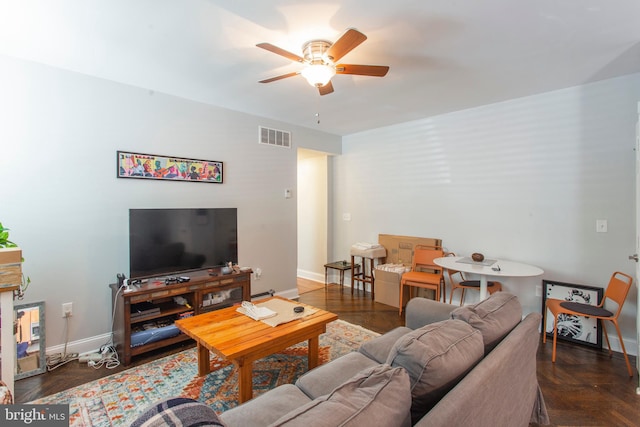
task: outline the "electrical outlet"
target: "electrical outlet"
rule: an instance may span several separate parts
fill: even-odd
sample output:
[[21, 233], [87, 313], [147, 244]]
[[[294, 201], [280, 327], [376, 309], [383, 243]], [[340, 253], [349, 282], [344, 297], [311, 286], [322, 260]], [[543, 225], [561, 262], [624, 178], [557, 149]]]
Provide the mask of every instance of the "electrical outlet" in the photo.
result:
[[608, 231], [608, 224], [606, 219], [597, 219], [596, 222], [596, 232], [605, 233]]
[[72, 303], [70, 302], [68, 303], [63, 303], [62, 306], [62, 317], [64, 318], [71, 317], [72, 315], [73, 310]]
[[259, 280], [261, 278], [262, 272], [261, 268], [256, 268], [254, 272], [255, 278], [257, 280]]

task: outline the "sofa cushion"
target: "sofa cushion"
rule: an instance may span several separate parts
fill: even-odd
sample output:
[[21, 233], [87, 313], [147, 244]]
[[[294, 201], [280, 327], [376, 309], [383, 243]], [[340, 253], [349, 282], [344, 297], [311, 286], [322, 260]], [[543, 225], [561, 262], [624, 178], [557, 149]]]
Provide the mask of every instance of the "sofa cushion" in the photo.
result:
[[385, 363], [390, 351], [397, 340], [399, 338], [407, 333], [412, 331], [412, 329], [402, 326], [394, 329], [374, 339], [367, 341], [361, 345], [358, 351], [369, 358], [378, 362], [379, 363]]
[[220, 419], [226, 427], [263, 427], [277, 420], [282, 416], [299, 407], [311, 401], [305, 394], [294, 385], [290, 384], [286, 384], [275, 388], [248, 401], [240, 405], [226, 411], [219, 415]]
[[296, 381], [295, 385], [311, 399], [327, 394], [342, 384], [346, 379], [350, 378], [366, 368], [373, 367], [380, 364], [358, 352], [350, 352], [326, 364], [321, 365], [304, 374]]
[[170, 398], [159, 402], [147, 409], [136, 419], [131, 423], [131, 427], [165, 427], [170, 425], [177, 427], [226, 427], [218, 418], [214, 410], [205, 404], [188, 398]]
[[462, 320], [481, 332], [483, 337], [486, 355], [522, 320], [522, 307], [516, 296], [506, 292], [498, 292], [491, 295], [486, 299], [474, 305], [463, 306], [452, 311], [451, 318]]
[[342, 384], [330, 393], [319, 397], [284, 416], [271, 425], [275, 427], [282, 426], [325, 427], [346, 426], [410, 426], [410, 384], [409, 377], [406, 371], [399, 367], [393, 368], [386, 364], [382, 364], [363, 370]]
[[398, 339], [388, 356], [387, 363], [394, 367], [399, 366], [406, 369], [411, 380], [411, 390], [412, 404], [411, 411], [413, 423], [417, 421], [437, 403], [483, 356], [484, 347], [481, 333], [463, 321], [450, 319], [431, 324], [415, 330]]

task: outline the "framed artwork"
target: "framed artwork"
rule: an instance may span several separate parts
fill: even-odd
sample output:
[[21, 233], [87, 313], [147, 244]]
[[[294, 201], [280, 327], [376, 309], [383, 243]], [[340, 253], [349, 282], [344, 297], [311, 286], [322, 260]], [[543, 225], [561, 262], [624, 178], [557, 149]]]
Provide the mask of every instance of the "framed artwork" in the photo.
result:
[[[602, 326], [596, 319], [591, 317], [560, 314], [557, 321], [558, 335], [558, 339], [565, 340], [598, 348], [602, 348]], [[604, 295], [604, 288], [558, 282], [549, 280], [543, 280], [543, 294], [542, 305], [543, 315], [546, 308], [546, 299], [551, 298], [588, 304], [596, 306], [601, 302]], [[553, 316], [548, 310], [545, 331], [548, 337], [553, 337]]]
[[214, 183], [223, 184], [223, 162], [219, 161], [192, 159], [170, 156], [166, 156], [128, 152], [122, 151], [117, 151], [117, 178], [124, 178], [161, 180], [195, 182]]

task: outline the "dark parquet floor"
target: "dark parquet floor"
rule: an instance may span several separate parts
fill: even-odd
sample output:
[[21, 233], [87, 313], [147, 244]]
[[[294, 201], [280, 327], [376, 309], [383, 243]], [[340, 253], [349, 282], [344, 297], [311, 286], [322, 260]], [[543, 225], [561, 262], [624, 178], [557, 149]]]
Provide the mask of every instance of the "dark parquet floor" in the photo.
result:
[[[640, 426], [640, 397], [636, 393], [638, 375], [636, 370], [633, 378], [629, 378], [623, 356], [616, 352], [611, 358], [606, 351], [562, 342], [558, 342], [558, 354], [556, 364], [551, 363], [551, 341], [540, 343], [538, 354], [538, 379], [547, 404], [553, 426]], [[352, 297], [349, 287], [342, 289], [335, 283], [324, 289], [311, 290], [300, 295], [300, 301], [335, 313], [343, 320], [382, 333], [404, 324], [404, 318], [399, 316], [397, 308], [373, 302], [369, 294], [357, 289]], [[97, 379], [175, 352], [181, 351], [193, 345], [187, 343], [136, 357], [131, 365], [110, 370], [103, 368], [97, 370], [74, 361], [44, 374], [16, 381], [15, 402], [22, 403]], [[631, 359], [635, 367], [635, 357]]]

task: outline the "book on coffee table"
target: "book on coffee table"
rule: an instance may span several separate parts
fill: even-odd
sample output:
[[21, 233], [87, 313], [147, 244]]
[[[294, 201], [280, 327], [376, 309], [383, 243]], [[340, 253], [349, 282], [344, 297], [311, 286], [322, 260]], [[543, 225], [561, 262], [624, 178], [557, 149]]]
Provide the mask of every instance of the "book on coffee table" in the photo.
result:
[[266, 307], [257, 306], [247, 301], [243, 301], [241, 306], [237, 308], [237, 311], [255, 320], [261, 320], [276, 316], [278, 313]]

